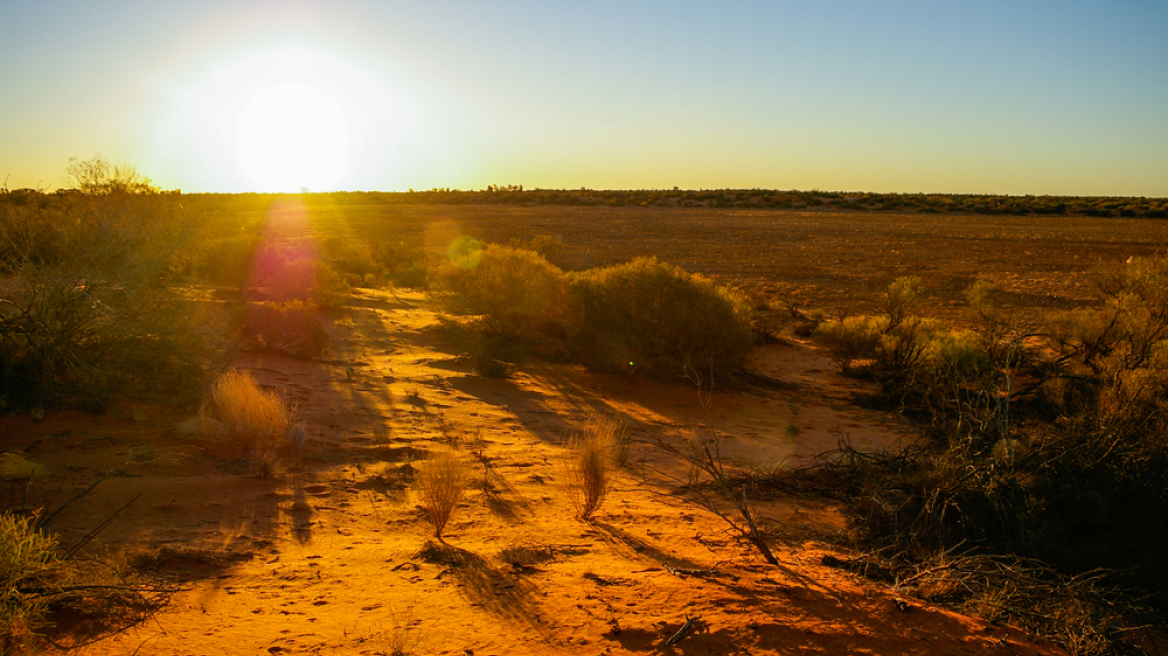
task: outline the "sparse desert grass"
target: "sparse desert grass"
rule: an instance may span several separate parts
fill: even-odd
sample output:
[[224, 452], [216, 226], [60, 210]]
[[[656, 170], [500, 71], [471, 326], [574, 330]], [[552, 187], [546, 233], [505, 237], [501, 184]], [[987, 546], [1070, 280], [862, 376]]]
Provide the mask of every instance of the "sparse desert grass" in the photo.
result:
[[388, 612], [388, 626], [384, 626], [375, 636], [376, 641], [384, 648], [379, 652], [385, 656], [413, 656], [420, 654], [428, 637], [428, 632], [422, 628], [422, 618], [417, 616], [416, 607], [416, 598], [403, 605], [391, 605]]
[[587, 432], [571, 440], [564, 465], [565, 483], [569, 501], [578, 518], [587, 520], [601, 507], [609, 491], [611, 482], [612, 441], [611, 434]]
[[464, 458], [456, 451], [443, 449], [431, 452], [419, 467], [414, 483], [427, 519], [435, 530], [435, 537], [441, 540], [443, 531], [454, 513], [467, 487], [469, 478], [469, 468]]
[[242, 446], [247, 460], [265, 477], [273, 475], [278, 468], [281, 448], [295, 425], [290, 410], [277, 393], [263, 390], [247, 372], [232, 371], [221, 375], [212, 388], [210, 398], [214, 414], [221, 425], [224, 437]]

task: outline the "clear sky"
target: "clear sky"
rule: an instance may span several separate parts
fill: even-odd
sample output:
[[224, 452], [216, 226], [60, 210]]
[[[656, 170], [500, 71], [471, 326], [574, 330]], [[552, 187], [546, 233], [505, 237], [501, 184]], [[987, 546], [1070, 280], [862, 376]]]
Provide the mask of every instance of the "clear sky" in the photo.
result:
[[62, 186], [69, 157], [131, 163], [161, 186], [189, 191], [482, 188], [489, 184], [522, 184], [528, 188], [788, 188], [898, 192], [1168, 196], [1168, 2], [888, 1], [749, 2], [496, 0], [492, 2], [364, 0], [273, 1], [155, 0], [5, 2], [0, 9], [0, 173], [10, 188]]

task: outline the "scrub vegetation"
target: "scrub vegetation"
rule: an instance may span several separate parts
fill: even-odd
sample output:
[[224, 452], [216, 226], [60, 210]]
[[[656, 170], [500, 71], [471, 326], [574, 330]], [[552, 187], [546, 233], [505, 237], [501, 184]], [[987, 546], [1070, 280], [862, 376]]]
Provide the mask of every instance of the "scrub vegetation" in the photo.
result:
[[[1163, 200], [875, 194], [753, 190], [661, 191], [524, 190], [517, 186], [386, 194], [192, 196], [161, 191], [132, 168], [95, 159], [70, 163], [74, 189], [53, 194], [18, 189], [0, 194], [0, 412], [28, 427], [59, 411], [113, 412], [183, 442], [173, 460], [217, 468], [264, 488], [271, 503], [254, 521], [287, 519], [298, 541], [324, 520], [339, 526], [356, 501], [339, 503], [317, 518], [310, 503], [343, 487], [371, 509], [378, 531], [426, 528], [440, 541], [454, 531], [461, 542], [430, 553], [477, 606], [496, 613], [506, 603], [534, 616], [529, 576], [543, 575], [593, 537], [665, 564], [623, 573], [712, 579], [716, 569], [693, 568], [628, 532], [619, 518], [651, 504], [619, 481], [643, 476], [646, 458], [682, 462], [665, 497], [692, 499], [772, 567], [791, 565], [766, 502], [786, 493], [831, 500], [847, 517], [846, 554], [823, 562], [885, 582], [898, 594], [1027, 628], [1078, 655], [1153, 653], [1168, 610], [1168, 420], [1168, 255], [1156, 251]], [[799, 388], [752, 370], [752, 351], [761, 343], [823, 354], [860, 393], [855, 403], [912, 420], [921, 435], [898, 450], [860, 449], [842, 432], [838, 448], [798, 467], [748, 468], [729, 457], [742, 443], [716, 428], [716, 392], [724, 388], [748, 395]], [[74, 585], [74, 557], [110, 520], [64, 549], [27, 497], [49, 470], [12, 446], [3, 478], [12, 507], [0, 519], [0, 651], [35, 646], [60, 597], [85, 605], [90, 588]], [[688, 440], [676, 441], [659, 417], [636, 425], [643, 444], [631, 443], [632, 417], [580, 392], [622, 385], [645, 397], [696, 381], [707, 418]], [[506, 576], [462, 544], [488, 510], [509, 528], [570, 507], [577, 533], [560, 544], [529, 543]], [[312, 409], [313, 436], [356, 421], [371, 422], [310, 455], [302, 404], [310, 376], [328, 376], [329, 410]], [[388, 361], [407, 337], [440, 343], [445, 355]], [[190, 421], [149, 424], [136, 405], [162, 406]], [[444, 324], [406, 324], [401, 313], [428, 311], [439, 300]], [[136, 442], [120, 453], [134, 463], [166, 460]], [[618, 576], [588, 570], [582, 579], [599, 590], [623, 584]], [[352, 455], [352, 468], [325, 483], [305, 482]], [[649, 650], [655, 634], [643, 627], [624, 636]], [[337, 341], [362, 316], [371, 333]], [[569, 400], [551, 411], [542, 405], [552, 387]], [[413, 510], [385, 518], [386, 504], [408, 500]], [[510, 449], [506, 469], [495, 459], [501, 434]], [[800, 427], [788, 422], [786, 434], [756, 438], [800, 440]], [[470, 455], [482, 466], [482, 482], [471, 486]], [[59, 430], [64, 449], [90, 444]], [[537, 394], [530, 386], [537, 373], [554, 382]], [[264, 369], [275, 358], [290, 364], [290, 374]], [[587, 418], [572, 424], [556, 414], [570, 411]], [[434, 362], [425, 376], [401, 372]], [[603, 622], [621, 635], [615, 614]], [[185, 553], [175, 561], [207, 564]]]

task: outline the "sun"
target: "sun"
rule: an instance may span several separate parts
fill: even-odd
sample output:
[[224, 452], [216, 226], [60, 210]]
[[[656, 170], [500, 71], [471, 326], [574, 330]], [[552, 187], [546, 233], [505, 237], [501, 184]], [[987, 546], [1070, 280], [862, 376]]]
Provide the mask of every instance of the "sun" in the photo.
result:
[[305, 84], [292, 82], [275, 85], [259, 90], [244, 103], [236, 119], [239, 164], [256, 191], [265, 192], [327, 191], [333, 190], [346, 173], [350, 156], [350, 134], [343, 106], [319, 88]]

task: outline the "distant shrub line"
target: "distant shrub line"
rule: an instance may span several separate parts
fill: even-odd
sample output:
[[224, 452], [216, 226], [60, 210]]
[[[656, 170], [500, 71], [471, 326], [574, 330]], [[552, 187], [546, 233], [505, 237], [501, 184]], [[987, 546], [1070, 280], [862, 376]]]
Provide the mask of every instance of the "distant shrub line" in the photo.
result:
[[[670, 189], [614, 190], [592, 189], [524, 189], [516, 184], [484, 190], [465, 190], [442, 188], [404, 192], [339, 192], [307, 195], [308, 199], [324, 199], [335, 205], [358, 204], [523, 205], [568, 205], [634, 207], [743, 208], [787, 210], [881, 211], [1002, 215], [1068, 215], [1072, 216], [1168, 218], [1168, 199], [1139, 197], [1095, 197], [971, 194], [880, 193], [853, 191], [745, 189]], [[212, 207], [222, 197], [236, 204], [253, 198], [257, 205], [266, 205], [279, 194], [194, 194], [185, 196]], [[9, 192], [11, 203], [39, 203], [46, 195], [34, 190], [22, 189]]]

